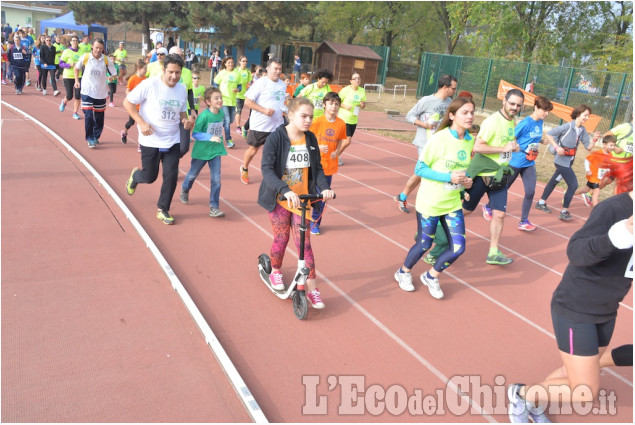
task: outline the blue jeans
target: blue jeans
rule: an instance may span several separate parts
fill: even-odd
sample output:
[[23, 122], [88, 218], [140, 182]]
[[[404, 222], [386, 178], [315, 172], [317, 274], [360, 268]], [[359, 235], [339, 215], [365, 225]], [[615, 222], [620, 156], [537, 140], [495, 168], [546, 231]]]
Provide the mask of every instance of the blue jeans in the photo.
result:
[[233, 122], [235, 118], [236, 108], [235, 106], [223, 106], [224, 119], [223, 122], [225, 134], [225, 141], [231, 140], [230, 126]]
[[[322, 201], [318, 201], [312, 204], [312, 218], [317, 226], [321, 225], [322, 218], [321, 216], [324, 210], [324, 202]], [[332, 177], [334, 176], [330, 175], [327, 175], [329, 176], [325, 176], [329, 187], [331, 187]], [[319, 188], [316, 189], [319, 191]]]
[[183, 192], [189, 192], [192, 187], [195, 180], [207, 162], [209, 165], [211, 179], [210, 186], [210, 200], [209, 204], [210, 208], [219, 208], [219, 203], [221, 184], [221, 156], [217, 156], [210, 160], [191, 159], [191, 167], [182, 184], [182, 188]]

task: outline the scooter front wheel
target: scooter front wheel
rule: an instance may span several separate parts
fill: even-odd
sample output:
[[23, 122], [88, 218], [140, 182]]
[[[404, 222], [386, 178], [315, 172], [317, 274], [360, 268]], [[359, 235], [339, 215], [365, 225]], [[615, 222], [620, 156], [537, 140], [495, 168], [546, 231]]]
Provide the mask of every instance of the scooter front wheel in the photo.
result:
[[269, 256], [265, 254], [261, 254], [258, 258], [259, 264], [267, 275], [271, 274], [272, 269], [271, 262]]
[[297, 318], [301, 320], [305, 319], [308, 313], [308, 302], [306, 298], [305, 290], [299, 290], [294, 292], [292, 299], [294, 313]]

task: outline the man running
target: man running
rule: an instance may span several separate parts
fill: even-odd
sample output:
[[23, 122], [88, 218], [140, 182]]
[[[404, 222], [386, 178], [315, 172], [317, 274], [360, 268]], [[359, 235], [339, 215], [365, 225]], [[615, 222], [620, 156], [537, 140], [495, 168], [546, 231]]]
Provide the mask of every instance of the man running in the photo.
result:
[[[433, 95], [422, 97], [406, 116], [406, 120], [417, 127], [416, 133], [413, 143], [418, 149], [418, 159], [426, 144], [428, 139], [436, 129], [444, 115], [453, 95], [456, 92], [458, 83], [456, 77], [449, 75], [442, 75], [438, 81], [438, 91]], [[409, 179], [402, 193], [394, 197], [399, 209], [403, 213], [409, 213], [410, 211], [407, 207], [407, 197], [419, 184], [421, 180], [420, 176], [413, 174]]]
[[[521, 149], [515, 139], [514, 124], [513, 118], [521, 111], [524, 101], [524, 96], [521, 90], [513, 89], [508, 91], [502, 103], [502, 109], [485, 119], [482, 124], [473, 148], [475, 155], [468, 170], [468, 174], [473, 173], [473, 185], [469, 193], [469, 201], [463, 201], [463, 207], [464, 215], [472, 213], [485, 193], [487, 193], [491, 210], [490, 225], [490, 248], [486, 260], [487, 264], [502, 265], [510, 264], [513, 260], [501, 253], [498, 247], [500, 238], [502, 233], [507, 201], [507, 187], [505, 178], [497, 183], [494, 178], [499, 169], [509, 169], [509, 162], [513, 152], [517, 152]], [[483, 206], [484, 216], [488, 210]]]
[[[185, 86], [179, 83], [184, 62], [180, 55], [172, 54], [165, 58], [162, 76], [144, 80], [129, 93], [124, 101], [124, 108], [137, 124], [139, 131], [138, 139], [141, 149], [142, 169], [135, 167], [126, 183], [126, 188], [129, 195], [133, 195], [139, 183], [151, 184], [157, 179], [160, 163], [163, 163], [163, 181], [158, 202], [156, 216], [164, 223], [170, 225], [174, 224], [174, 219], [169, 212], [173, 196], [177, 183], [179, 161], [181, 156], [180, 141], [181, 137], [180, 124], [188, 131], [193, 127], [195, 120], [194, 116], [187, 117], [188, 100]], [[141, 105], [137, 112], [136, 105]]]
[[286, 84], [279, 78], [282, 71], [282, 59], [275, 57], [268, 61], [266, 77], [258, 79], [245, 93], [245, 106], [249, 107], [252, 111], [249, 121], [250, 129], [247, 139], [248, 148], [244, 156], [244, 162], [240, 167], [241, 182], [249, 185], [248, 168], [251, 161], [271, 133], [283, 124], [283, 110], [285, 99]]
[[[74, 89], [81, 89], [82, 109], [84, 113], [85, 123], [85, 135], [89, 148], [94, 148], [99, 142], [99, 138], [102, 133], [104, 125], [104, 114], [106, 107], [106, 101], [108, 96], [107, 89], [107, 83], [116, 80], [116, 71], [114, 63], [107, 61], [107, 59], [102, 53], [105, 46], [104, 41], [100, 39], [95, 39], [92, 46], [92, 53], [87, 53], [81, 56], [74, 68], [75, 80]], [[80, 82], [80, 70], [84, 69], [82, 77]], [[107, 78], [106, 73], [107, 68], [111, 76]]]

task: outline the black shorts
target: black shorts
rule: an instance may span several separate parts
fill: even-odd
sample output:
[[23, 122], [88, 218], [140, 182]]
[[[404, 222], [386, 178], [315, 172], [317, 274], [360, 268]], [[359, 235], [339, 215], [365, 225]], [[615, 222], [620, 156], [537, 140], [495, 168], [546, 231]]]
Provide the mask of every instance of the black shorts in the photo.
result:
[[258, 148], [264, 144], [267, 138], [271, 133], [269, 132], [262, 132], [251, 130], [250, 130], [248, 134], [247, 140], [247, 144], [254, 147]]
[[558, 347], [560, 351], [573, 355], [582, 356], [594, 356], [599, 354], [599, 347], [605, 347], [609, 345], [615, 326], [616, 320], [614, 319], [604, 323], [586, 323], [570, 320], [556, 313], [552, 308], [551, 312], [553, 325]]
[[475, 210], [484, 194], [487, 193], [489, 201], [489, 205], [492, 210], [496, 210], [506, 212], [507, 194], [508, 190], [506, 186], [498, 190], [490, 190], [483, 180], [481, 176], [478, 176], [473, 179], [473, 186], [467, 191], [470, 197], [469, 201], [463, 201], [463, 208], [466, 210], [471, 211]]
[[[75, 80], [74, 78], [63, 78], [63, 81], [66, 93], [66, 97], [67, 101], [72, 99], [74, 94], [74, 98], [78, 100], [81, 99], [81, 88], [77, 89], [74, 88]], [[80, 86], [81, 84], [81, 78], [80, 80]]]
[[590, 188], [591, 189], [599, 189], [600, 187], [599, 183], [594, 183], [587, 181], [586, 186]]
[[346, 127], [346, 133], [347, 137], [351, 137], [354, 135], [356, 128], [357, 124], [348, 124], [347, 122]]
[[240, 114], [244, 106], [245, 99], [236, 98], [236, 113], [239, 114]]

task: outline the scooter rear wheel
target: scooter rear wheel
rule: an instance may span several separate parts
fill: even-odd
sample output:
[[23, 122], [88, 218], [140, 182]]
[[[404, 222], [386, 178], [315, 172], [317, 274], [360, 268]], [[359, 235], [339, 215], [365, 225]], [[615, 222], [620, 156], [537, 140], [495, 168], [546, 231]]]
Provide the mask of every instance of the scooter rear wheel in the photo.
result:
[[263, 271], [267, 274], [271, 274], [272, 269], [271, 262], [269, 256], [265, 254], [261, 254], [258, 258], [259, 264], [263, 269]]
[[306, 298], [305, 290], [299, 290], [294, 292], [292, 300], [294, 313], [297, 318], [301, 320], [305, 319], [308, 313], [308, 302]]

